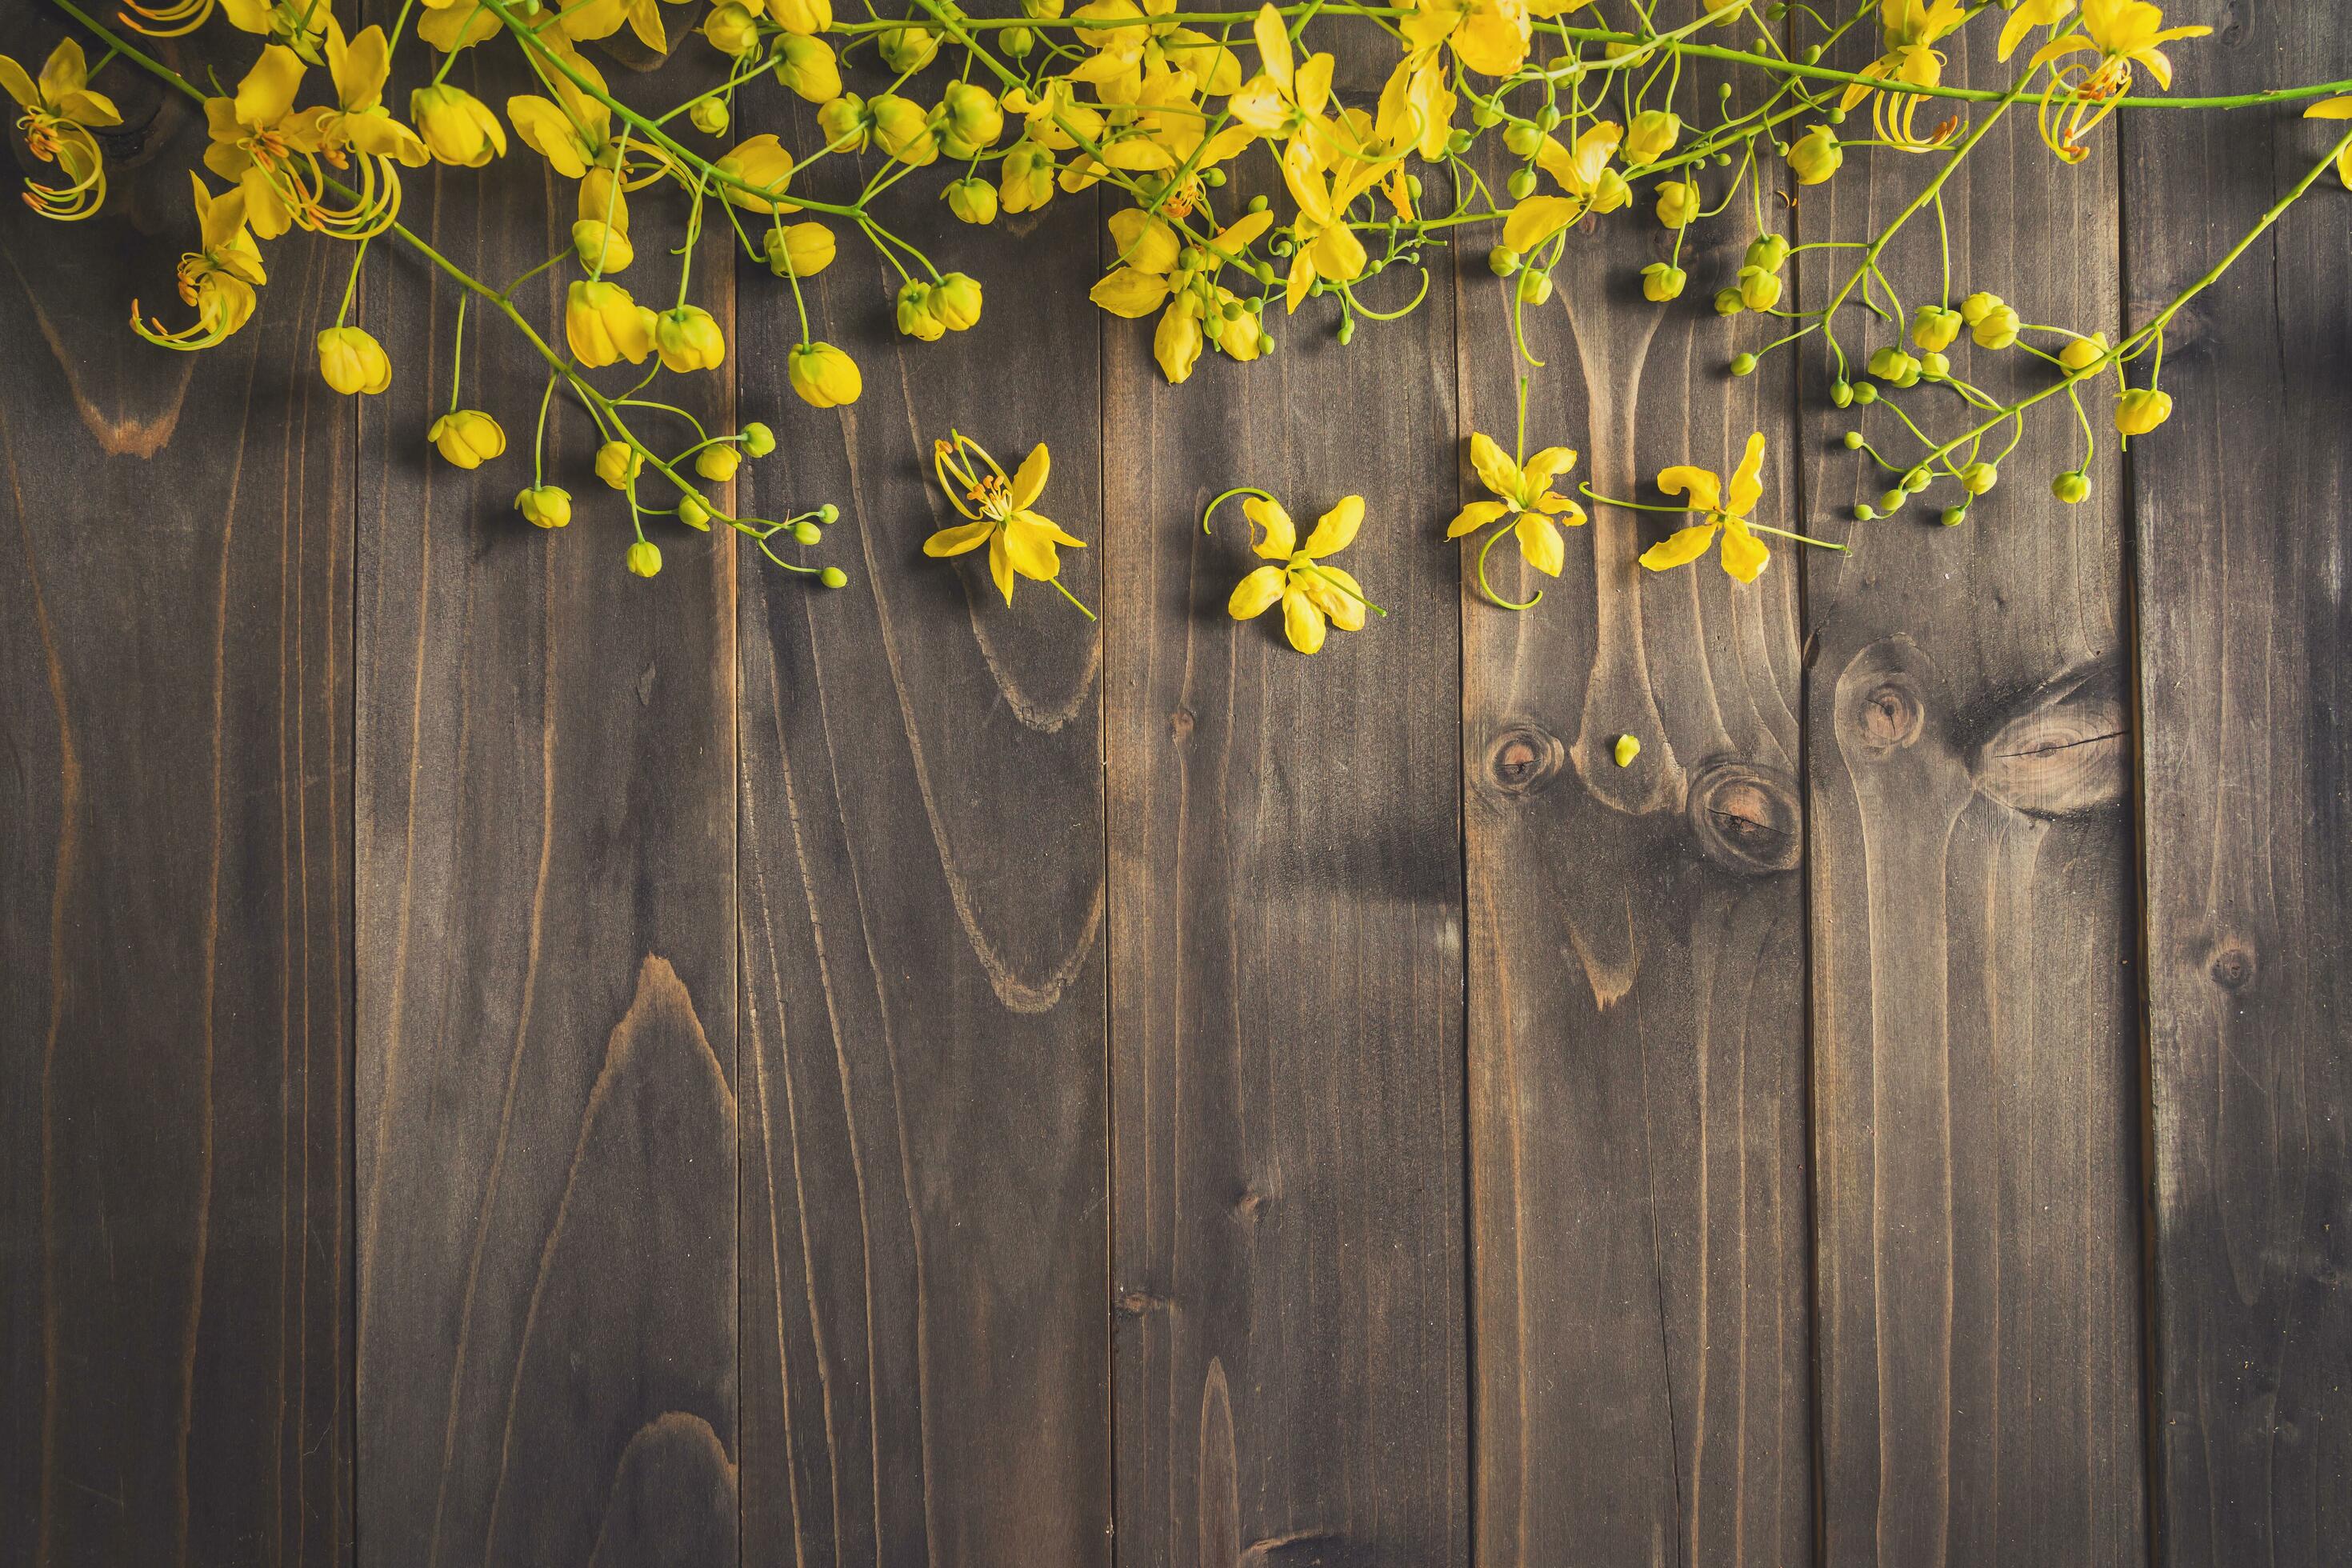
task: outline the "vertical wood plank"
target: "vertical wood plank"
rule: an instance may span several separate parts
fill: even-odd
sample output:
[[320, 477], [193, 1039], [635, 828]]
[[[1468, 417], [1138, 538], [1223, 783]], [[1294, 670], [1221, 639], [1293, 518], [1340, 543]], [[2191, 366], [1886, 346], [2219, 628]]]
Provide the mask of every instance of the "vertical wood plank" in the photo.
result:
[[[1460, 1564], [1467, 1557], [1457, 641], [1452, 561], [1434, 542], [1453, 494], [1442, 470], [1455, 409], [1452, 308], [1444, 289], [1403, 321], [1362, 323], [1352, 349], [1335, 345], [1326, 300], [1266, 319], [1278, 351], [1250, 366], [1206, 354], [1186, 385], [1168, 386], [1150, 357], [1151, 322], [1107, 321], [1106, 765], [1111, 874], [1116, 1423], [1120, 1556], [1140, 1563]], [[1340, 563], [1391, 613], [1303, 658], [1283, 641], [1279, 612], [1237, 626], [1224, 607], [1234, 584], [1258, 563], [1234, 507], [1203, 538], [1200, 509], [1217, 491], [1242, 482], [1275, 489], [1305, 529], [1348, 492], [1365, 497], [1368, 519]], [[1342, 90], [1370, 93], [1386, 60], [1343, 53]], [[1392, 309], [1407, 288], [1392, 278], [1368, 295]], [[1234, 212], [1246, 192], [1215, 192]]]
[[[2173, 417], [2132, 451], [2139, 617], [2158, 1317], [2156, 1474], [2160, 1487], [2161, 1560], [2176, 1568], [2259, 1562], [2296, 1568], [2352, 1556], [2352, 1086], [2344, 1044], [2352, 1002], [2346, 963], [2352, 900], [2343, 840], [2352, 801], [2352, 743], [2343, 655], [2352, 637], [2344, 594], [2352, 337], [2344, 305], [2346, 193], [2332, 175], [2174, 322], [2163, 362]], [[2126, 268], [2137, 320], [2144, 320], [2203, 274], [2323, 153], [2343, 123], [2302, 121], [2287, 109], [2141, 115], [2126, 125]], [[2183, 90], [2218, 95], [2352, 74], [2352, 37], [2325, 7], [2225, 11], [2214, 39], [2179, 46]]]
[[[0, 216], [0, 1560], [11, 1563], [341, 1562], [351, 1542], [349, 1204], [352, 412], [308, 370], [310, 337], [333, 308], [341, 279], [315, 249], [276, 256], [263, 310], [239, 336], [199, 357], [142, 343], [124, 324], [133, 296], [175, 317], [172, 269], [194, 234], [185, 170], [205, 144], [202, 116], [118, 63], [95, 83], [118, 98], [127, 124], [107, 139], [113, 196], [107, 216], [61, 229], [9, 199]], [[8, 48], [37, 67], [58, 34], [27, 7], [12, 8]]]
[[[2126, 1564], [2145, 1556], [2137, 1205], [2137, 1043], [2121, 489], [2109, 440], [2088, 501], [2070, 509], [2050, 497], [2050, 477], [2076, 461], [2079, 435], [2063, 408], [2035, 422], [2001, 465], [2002, 482], [1957, 533], [1919, 505], [1866, 525], [1823, 524], [1854, 552], [1807, 554], [1808, 731], [1822, 1440], [1826, 1560], [1832, 1564]], [[2032, 321], [2117, 331], [2116, 149], [2068, 170], [2042, 146], [2029, 105], [2009, 112], [1947, 186], [1953, 297], [1992, 289]], [[1886, 414], [1829, 406], [1827, 353], [1810, 342], [1801, 390], [1813, 458], [1802, 487], [1811, 521], [1841, 517], [1892, 482], [1836, 440], [1856, 427], [1894, 455], [1916, 450]], [[1880, 150], [1802, 196], [1798, 221], [1807, 240], [1876, 234], [1941, 162]], [[1933, 213], [1923, 213], [1887, 254], [1907, 310], [1942, 287]], [[2003, 399], [2047, 383], [2043, 362], [1975, 349], [1963, 333], [1954, 368]], [[1947, 82], [2006, 88], [2015, 70], [1991, 59], [1991, 30], [1979, 24], [1950, 49]], [[1846, 252], [1800, 258], [1805, 304], [1825, 304]], [[1857, 361], [1896, 333], [1854, 312], [1842, 323]], [[1965, 414], [1950, 394], [1931, 394], [1939, 429]]]
[[[358, 692], [360, 1316], [358, 1373], [361, 1556], [369, 1563], [730, 1562], [736, 1552], [734, 563], [730, 542], [650, 521], [667, 563], [651, 582], [625, 574], [626, 503], [592, 479], [589, 422], [558, 405], [549, 477], [573, 490], [578, 515], [567, 531], [541, 534], [513, 511], [543, 377], [505, 324], [470, 314], [464, 346], [465, 404], [494, 411], [511, 437], [507, 456], [468, 475], [432, 456], [422, 432], [447, 404], [455, 298], [394, 247], [376, 247], [363, 285], [362, 317], [394, 357], [394, 389], [362, 408]], [[566, 242], [574, 192], [518, 142], [489, 169], [411, 174], [412, 222], [445, 256], [502, 286]], [[635, 203], [634, 290], [657, 300], [673, 289], [683, 205], [668, 192]], [[449, 79], [497, 104], [527, 86], [508, 46], [467, 51]], [[516, 303], [558, 343], [566, 265], [523, 287]], [[732, 275], [715, 241], [705, 249], [693, 298], [728, 321]], [[723, 372], [667, 384], [708, 418], [729, 419]]]
[[[1049, 444], [1053, 470], [1038, 508], [1090, 544], [1064, 553], [1066, 582], [1094, 605], [1102, 554], [1097, 314], [1087, 301], [1096, 202], [1073, 195], [978, 234], [951, 222], [929, 169], [881, 203], [884, 220], [950, 268], [982, 279], [986, 301], [978, 325], [928, 345], [898, 337], [891, 318], [899, 275], [850, 228], [838, 231], [839, 260], [803, 285], [817, 333], [859, 361], [866, 390], [853, 407], [819, 413], [789, 391], [786, 355], [801, 336], [789, 283], [742, 262], [741, 408], [777, 429], [781, 451], [746, 469], [746, 508], [776, 517], [833, 500], [842, 519], [807, 560], [842, 564], [851, 584], [831, 595], [747, 552], [743, 576], [741, 837], [745, 1134], [743, 1192], [744, 1559], [754, 1563], [1101, 1563], [1110, 1556], [1099, 635], [1047, 585], [1023, 581], [1009, 608], [989, 580], [982, 553], [943, 562], [920, 553], [929, 532], [959, 521], [930, 477], [930, 444], [960, 426], [1012, 468], [1038, 441]], [[747, 130], [777, 130], [796, 149], [824, 145], [811, 110], [764, 89], [746, 110]], [[843, 200], [882, 165], [871, 155], [831, 159], [795, 179], [814, 197]]]
[[[1798, 564], [1781, 553], [1754, 585], [1738, 584], [1710, 558], [1667, 575], [1644, 573], [1635, 557], [1675, 520], [1596, 507], [1556, 583], [1523, 568], [1508, 538], [1487, 557], [1490, 582], [1514, 600], [1545, 589], [1542, 604], [1515, 615], [1474, 594], [1475, 550], [1463, 550], [1465, 834], [1471, 907], [1470, 1065], [1478, 1404], [1478, 1559], [1483, 1563], [1806, 1563], [1813, 1552], [1803, 994], [1805, 963], [1798, 703]], [[1654, 471], [1685, 461], [1728, 475], [1751, 431], [1770, 442], [1759, 520], [1794, 527], [1795, 431], [1784, 378], [1734, 380], [1724, 367], [1753, 327], [1725, 328], [1708, 300], [1736, 273], [1754, 228], [1748, 200], [1693, 227], [1681, 253], [1689, 292], [1664, 308], [1640, 298], [1635, 271], [1673, 248], [1643, 196], [1634, 213], [1576, 231], [1555, 278], [1560, 302], [1525, 312], [1530, 348], [1548, 362], [1530, 380], [1527, 449], [1565, 443], [1582, 456], [1562, 485], [1652, 501]], [[1460, 277], [1463, 500], [1486, 499], [1465, 458], [1468, 432], [1514, 438], [1511, 292], [1473, 253]], [[1630, 767], [1612, 756], [1622, 733], [1643, 744]], [[1713, 79], [1693, 82], [1690, 102], [1716, 103]]]

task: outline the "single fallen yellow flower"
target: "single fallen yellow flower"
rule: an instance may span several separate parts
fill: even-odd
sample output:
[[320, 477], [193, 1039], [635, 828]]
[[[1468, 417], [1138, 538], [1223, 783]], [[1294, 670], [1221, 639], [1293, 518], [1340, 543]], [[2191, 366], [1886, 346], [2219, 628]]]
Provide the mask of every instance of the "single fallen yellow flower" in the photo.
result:
[[1012, 603], [1015, 574], [1050, 584], [1091, 620], [1092, 613], [1057, 578], [1061, 567], [1056, 546], [1085, 547], [1082, 542], [1032, 509], [1048, 480], [1050, 455], [1045, 444], [1037, 444], [1014, 475], [1008, 477], [986, 449], [953, 429], [950, 438], [934, 442], [935, 472], [951, 505], [970, 521], [936, 531], [924, 542], [924, 553], [935, 557], [954, 557], [987, 544], [991, 574], [1008, 605]]
[[1585, 491], [1596, 501], [1630, 510], [1700, 514], [1704, 521], [1683, 528], [1642, 553], [1639, 564], [1653, 572], [1664, 572], [1696, 560], [1720, 539], [1723, 570], [1742, 583], [1753, 583], [1769, 563], [1770, 550], [1757, 535], [1762, 533], [1843, 552], [1846, 547], [1757, 522], [1749, 516], [1763, 493], [1759, 476], [1767, 445], [1764, 436], [1752, 433], [1727, 489], [1716, 472], [1685, 465], [1670, 466], [1656, 476], [1659, 490], [1686, 497], [1686, 505], [1664, 506], [1619, 500]]
[[[1491, 437], [1474, 432], [1470, 447], [1473, 467], [1484, 487], [1499, 500], [1467, 503], [1449, 524], [1446, 537], [1456, 540], [1511, 518], [1511, 531], [1528, 564], [1556, 579], [1565, 565], [1565, 543], [1558, 526], [1582, 526], [1588, 515], [1575, 500], [1552, 489], [1552, 482], [1571, 470], [1579, 457], [1573, 449], [1561, 446], [1546, 447], [1530, 457], [1507, 457]], [[1541, 591], [1526, 602], [1508, 601], [1494, 592], [1486, 576], [1486, 556], [1505, 531], [1498, 526], [1480, 546], [1475, 572], [1481, 590], [1491, 602], [1509, 609], [1527, 609], [1541, 600]], [[1524, 453], [1526, 383], [1519, 386], [1519, 450]]]
[[1239, 486], [1214, 498], [1203, 510], [1203, 531], [1210, 531], [1210, 515], [1224, 500], [1243, 495], [1243, 510], [1255, 530], [1255, 553], [1282, 564], [1260, 566], [1244, 576], [1230, 595], [1228, 612], [1236, 620], [1251, 620], [1279, 602], [1283, 607], [1286, 637], [1297, 651], [1312, 656], [1324, 645], [1328, 625], [1350, 631], [1363, 628], [1368, 608], [1384, 616], [1387, 612], [1367, 599], [1355, 577], [1324, 560], [1350, 544], [1361, 527], [1365, 507], [1360, 495], [1347, 495], [1319, 519], [1303, 544], [1297, 542], [1295, 524], [1284, 505], [1267, 491]]

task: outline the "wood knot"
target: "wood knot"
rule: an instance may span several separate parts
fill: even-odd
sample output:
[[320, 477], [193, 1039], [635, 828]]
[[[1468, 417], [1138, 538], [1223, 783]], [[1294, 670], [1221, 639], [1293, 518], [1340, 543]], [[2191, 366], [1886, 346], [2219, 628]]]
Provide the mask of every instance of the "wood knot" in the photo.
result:
[[2210, 958], [2209, 971], [2213, 982], [2226, 991], [2235, 993], [2244, 990], [2256, 977], [2258, 968], [2253, 953], [2237, 943], [2227, 943], [2219, 948]]
[[1117, 1303], [1118, 1310], [1124, 1315], [1139, 1318], [1151, 1311], [1164, 1310], [1171, 1304], [1167, 1298], [1141, 1290], [1132, 1289], [1118, 1293]]
[[1171, 714], [1169, 726], [1171, 742], [1181, 746], [1193, 733], [1197, 721], [1194, 710], [1188, 705], [1179, 705]]
[[1485, 756], [1486, 776], [1496, 789], [1506, 795], [1523, 798], [1538, 793], [1560, 773], [1566, 762], [1566, 748], [1557, 737], [1533, 725], [1515, 725], [1501, 731], [1488, 744]]
[[1231, 1210], [1235, 1218], [1247, 1222], [1256, 1220], [1272, 1199], [1272, 1194], [1254, 1186], [1245, 1186], [1233, 1201]]
[[2131, 738], [2121, 674], [2116, 666], [2103, 664], [2067, 672], [2042, 686], [1993, 731], [1978, 754], [1976, 772], [1979, 788], [1989, 796], [2032, 816], [2055, 817], [2084, 814], [2121, 804], [2128, 790]]
[[1705, 762], [1693, 776], [1688, 801], [1689, 820], [1694, 836], [1707, 858], [1738, 875], [1759, 876], [1787, 872], [1798, 867], [1802, 852], [1801, 811], [1794, 778], [1783, 770], [1724, 757]]
[[1908, 673], [1895, 671], [1871, 685], [1857, 700], [1849, 718], [1865, 747], [1881, 752], [1908, 747], [1916, 742], [1924, 728], [1925, 710]]

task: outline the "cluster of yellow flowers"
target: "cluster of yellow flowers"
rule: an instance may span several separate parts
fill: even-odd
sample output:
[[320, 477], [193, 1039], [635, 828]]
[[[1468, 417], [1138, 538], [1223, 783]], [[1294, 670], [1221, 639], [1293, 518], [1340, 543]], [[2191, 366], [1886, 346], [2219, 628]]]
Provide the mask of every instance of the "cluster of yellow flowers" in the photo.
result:
[[[1721, 316], [1767, 319], [1779, 335], [1727, 361], [1732, 374], [1819, 333], [1840, 407], [1927, 387], [1951, 398], [1965, 428], [1940, 441], [1903, 413], [1921, 451], [1898, 463], [1854, 431], [1848, 442], [1897, 476], [1867, 519], [1952, 482], [1951, 522], [1992, 488], [2032, 405], [2112, 377], [2115, 428], [2126, 440], [2160, 426], [2171, 405], [2158, 386], [2165, 324], [2254, 237], [2148, 322], [2118, 335], [2034, 324], [1994, 294], [1953, 289], [1906, 311], [1880, 263], [1889, 243], [1923, 212], [2006, 110], [2030, 100], [2059, 159], [2086, 158], [2089, 134], [2133, 97], [2140, 74], [2169, 89], [2168, 45], [2210, 29], [2170, 26], [2147, 0], [2018, 0], [2000, 16], [2001, 60], [2041, 38], [2005, 90], [1946, 85], [1947, 51], [1988, 7], [1953, 0], [1862, 0], [1841, 17], [1777, 0], [1727, 0], [1673, 27], [1636, 0], [1402, 0], [1396, 4], [1264, 3], [1255, 13], [1180, 10], [1180, 0], [1003, 0], [1004, 16], [975, 16], [954, 0], [909, 0], [903, 16], [836, 18], [830, 0], [715, 0], [694, 30], [724, 60], [723, 80], [659, 113], [623, 102], [581, 47], [625, 29], [654, 51], [671, 44], [661, 0], [409, 0], [392, 27], [347, 32], [328, 0], [125, 0], [135, 33], [176, 37], [217, 17], [259, 47], [234, 90], [204, 91], [69, 0], [53, 0], [118, 58], [202, 100], [211, 136], [194, 195], [198, 241], [178, 268], [187, 325], [133, 317], [153, 342], [201, 349], [240, 329], [267, 281], [260, 245], [299, 229], [354, 243], [353, 279], [372, 241], [392, 236], [518, 331], [549, 367], [524, 517], [561, 527], [570, 501], [543, 477], [546, 403], [561, 391], [587, 410], [605, 439], [595, 470], [631, 501], [633, 571], [658, 567], [646, 517], [727, 525], [760, 542], [814, 540], [831, 509], [777, 521], [731, 517], [705, 488], [773, 443], [756, 425], [659, 455], [629, 423], [650, 402], [600, 390], [589, 374], [621, 363], [687, 375], [725, 363], [720, 325], [687, 300], [686, 278], [707, 216], [790, 288], [802, 331], [787, 366], [794, 392], [820, 409], [855, 403], [864, 381], [851, 356], [815, 336], [802, 288], [847, 238], [869, 242], [899, 279], [888, 307], [899, 333], [929, 342], [980, 321], [984, 290], [883, 223], [877, 199], [917, 171], [940, 165], [951, 216], [979, 226], [1082, 191], [1109, 194], [1114, 259], [1090, 297], [1114, 316], [1153, 320], [1154, 357], [1171, 383], [1189, 379], [1208, 350], [1247, 363], [1277, 348], [1272, 320], [1323, 300], [1338, 340], [1415, 308], [1431, 287], [1426, 253], [1463, 230], [1500, 229], [1486, 261], [1511, 290], [1515, 344], [1530, 367], [1524, 315], [1549, 301], [1571, 226], [1642, 204], [1674, 237], [1671, 257], [1641, 268], [1642, 294], [1662, 307], [1684, 295], [1683, 238], [1694, 222], [1747, 200], [1759, 237], [1711, 297]], [[567, 270], [561, 334], [518, 310], [514, 289], [469, 277], [399, 223], [403, 172], [430, 164], [480, 169], [509, 154], [510, 133], [575, 192], [567, 245], [533, 270]], [[60, 171], [26, 198], [56, 218], [87, 217], [106, 199], [99, 129], [120, 120], [78, 44], [66, 43], [36, 77], [0, 57], [31, 155]], [[1054, 547], [1076, 542], [1029, 510], [1045, 478], [1042, 453], [1010, 479], [960, 436], [940, 452], [940, 478], [970, 522], [932, 539], [933, 554], [988, 546], [993, 576], [1055, 581]], [[1489, 531], [1476, 562], [1507, 529], [1529, 569], [1557, 576], [1582, 508], [1553, 488], [1575, 458], [1562, 447], [1510, 456], [1479, 435], [1472, 462], [1493, 499], [1465, 507], [1449, 533]], [[1934, 159], [1916, 197], [1869, 237], [1793, 242], [1771, 229], [1766, 188], [1820, 185], [1867, 147]], [[1725, 570], [1750, 581], [1770, 558], [1753, 518], [1760, 440], [1727, 485], [1686, 465], [1659, 474], [1660, 489], [1689, 503], [1609, 502], [1701, 517], [1642, 556], [1654, 570], [1694, 561], [1719, 539]], [[1252, 516], [1283, 564], [1254, 572], [1234, 608], [1283, 602], [1295, 643], [1363, 623], [1363, 599], [1318, 557], [1321, 527], [1296, 552], [1261, 494]], [[632, 293], [631, 198], [663, 186], [688, 211], [674, 306], [658, 310]], [[728, 140], [738, 94], [770, 78], [814, 107], [819, 142], [795, 149], [772, 133]], [[2053, 366], [2049, 386], [2007, 404], [1972, 384], [1949, 356], [1963, 331], [1986, 353], [2019, 347]], [[1368, 102], [1340, 102], [1332, 52], [1307, 45], [1310, 26], [1381, 35], [1395, 63]], [[381, 393], [394, 371], [381, 345], [342, 319], [319, 339], [320, 373], [341, 392]], [[427, 434], [444, 458], [468, 468], [498, 458], [507, 439], [492, 415], [457, 403]], [[447, 79], [462, 50], [505, 47], [541, 90], [486, 104]], [[394, 54], [414, 38], [438, 62], [399, 118], [383, 100]], [[1683, 68], [1705, 60], [1759, 79], [1748, 107], [1691, 89]], [[1821, 307], [1786, 302], [1783, 273], [1803, 251], [1830, 268]], [[1283, 198], [1235, 195], [1232, 167], [1253, 152], [1272, 160]], [[1837, 329], [1855, 313], [1909, 326], [1851, 361]], [[1882, 50], [1857, 70], [1822, 63], [1849, 32], [1875, 26]], [[821, 199], [824, 163], [872, 152], [844, 199]], [[2263, 219], [2265, 227], [2335, 159], [2352, 176], [2352, 134]], [[2084, 459], [2053, 484], [2063, 500], [2087, 494], [2088, 418]], [[1418, 279], [1385, 309], [1366, 297], [1392, 270]], [[2325, 87], [2195, 101], [2208, 107], [2323, 94]], [[1512, 162], [1497, 184], [1481, 142], [1492, 136]], [[2352, 117], [2352, 98], [2336, 96], [2307, 112]], [[307, 72], [322, 66], [327, 88], [304, 105]], [[639, 495], [649, 472], [668, 506]], [[1792, 16], [1819, 37], [1792, 43]]]

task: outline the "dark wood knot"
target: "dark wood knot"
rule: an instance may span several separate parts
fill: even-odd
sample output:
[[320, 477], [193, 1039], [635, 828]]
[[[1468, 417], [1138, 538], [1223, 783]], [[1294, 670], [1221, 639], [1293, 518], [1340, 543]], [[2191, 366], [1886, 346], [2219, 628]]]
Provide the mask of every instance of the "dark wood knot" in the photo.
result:
[[1523, 797], [1537, 794], [1562, 771], [1566, 761], [1566, 748], [1557, 737], [1536, 726], [1522, 724], [1505, 729], [1489, 742], [1486, 752], [1486, 773], [1495, 788], [1506, 795]]
[[1802, 858], [1801, 810], [1794, 778], [1781, 769], [1723, 757], [1702, 763], [1691, 781], [1687, 812], [1694, 836], [1708, 858], [1742, 876], [1760, 876], [1792, 871]]
[[1878, 752], [1908, 747], [1916, 742], [1924, 729], [1925, 709], [1908, 672], [1891, 672], [1867, 688], [1856, 702], [1849, 717], [1864, 745]]
[[2241, 992], [2252, 983], [2259, 971], [2254, 955], [2245, 948], [2232, 942], [2219, 947], [2210, 962], [2210, 973], [2213, 981], [2224, 990], [2233, 993]]
[[2048, 818], [2081, 815], [2119, 805], [2129, 790], [2131, 736], [2121, 673], [2114, 664], [2101, 664], [2069, 671], [2041, 687], [1995, 729], [1978, 754], [1976, 774], [1981, 792], [2021, 812]]
[[1190, 738], [1196, 726], [1196, 715], [1189, 705], [1180, 705], [1171, 713], [1170, 725], [1170, 734], [1172, 742], [1181, 745]]

